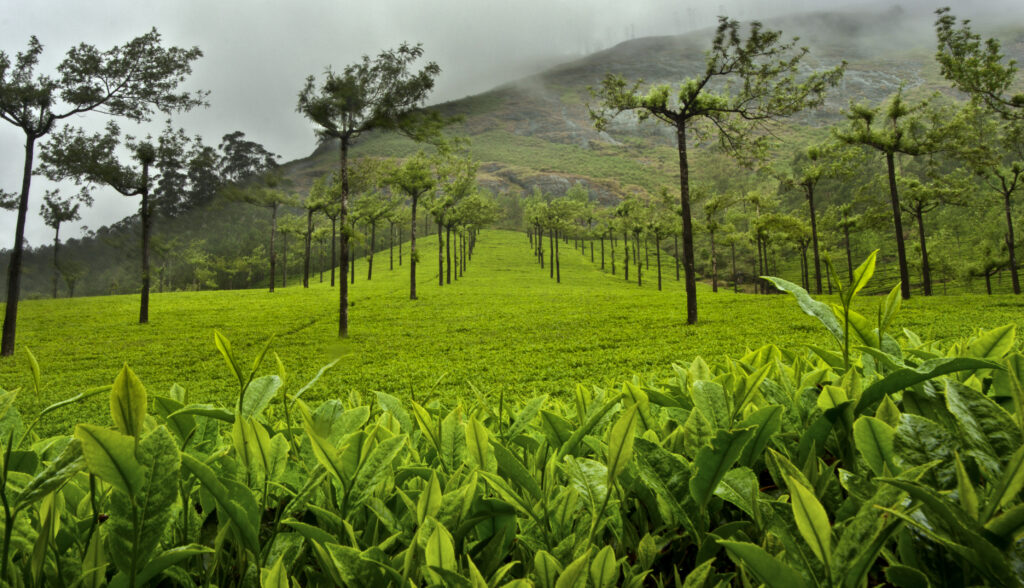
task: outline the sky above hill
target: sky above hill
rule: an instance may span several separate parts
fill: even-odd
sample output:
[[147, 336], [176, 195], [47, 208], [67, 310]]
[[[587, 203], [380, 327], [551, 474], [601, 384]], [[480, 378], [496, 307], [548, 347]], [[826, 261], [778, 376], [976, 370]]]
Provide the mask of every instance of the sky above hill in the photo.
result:
[[[378, 0], [371, 2], [332, 0], [160, 0], [149, 3], [132, 0], [4, 0], [0, 16], [0, 50], [12, 56], [25, 48], [30, 35], [36, 35], [45, 48], [38, 72], [51, 73], [69, 47], [84, 41], [105, 50], [157, 27], [166, 45], [197, 46], [204, 52], [185, 88], [209, 90], [210, 107], [175, 117], [172, 123], [216, 146], [223, 135], [239, 129], [287, 161], [307, 156], [316, 146], [312, 128], [295, 109], [297, 94], [307, 75], [322, 73], [328, 65], [337, 69], [405, 41], [424, 43], [425, 58], [437, 62], [442, 68], [431, 102], [457, 99], [635, 37], [674, 34], [714, 26], [719, 13], [747, 21], [806, 11], [884, 9], [894, 4], [863, 0], [788, 0], [770, 4], [756, 0], [720, 0], [713, 3], [673, 0]], [[0, 189], [20, 191], [24, 136], [7, 123], [0, 125]], [[136, 212], [139, 201], [118, 196], [107, 188], [96, 189], [96, 204], [84, 213], [80, 224], [96, 228]], [[54, 186], [37, 176], [33, 181], [27, 237], [32, 246], [52, 240], [52, 233], [37, 215], [44, 191]], [[950, 2], [957, 16], [984, 20], [989, 14], [1024, 13], [1017, 1]], [[16, 215], [0, 211], [0, 248], [9, 248]], [[930, 24], [935, 3], [916, 1], [898, 3]], [[97, 131], [107, 119], [93, 112], [71, 123]], [[134, 133], [158, 132], [164, 121], [160, 119]], [[72, 237], [82, 232], [77, 226], [61, 233]]]

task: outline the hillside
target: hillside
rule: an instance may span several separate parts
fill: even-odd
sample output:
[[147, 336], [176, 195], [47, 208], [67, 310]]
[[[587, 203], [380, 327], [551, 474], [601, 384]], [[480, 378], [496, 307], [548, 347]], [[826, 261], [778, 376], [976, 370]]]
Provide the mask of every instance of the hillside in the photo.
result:
[[[437, 106], [445, 114], [465, 117], [458, 129], [472, 140], [470, 153], [482, 163], [483, 183], [496, 192], [539, 188], [558, 195], [580, 180], [605, 200], [614, 200], [628, 188], [661, 186], [678, 177], [673, 132], [654, 122], [640, 124], [623, 115], [606, 133], [597, 133], [588, 116], [589, 87], [598, 85], [607, 72], [650, 83], [675, 83], [700, 70], [713, 32], [712, 28], [685, 35], [636, 39], [471, 97]], [[783, 31], [785, 38], [797, 37], [810, 50], [807, 67], [827, 69], [845, 60], [848, 64], [842, 85], [833, 91], [821, 109], [803, 113], [786, 122], [777, 134], [797, 144], [825, 136], [824, 127], [839, 121], [851, 101], [879, 102], [903, 85], [912, 96], [949, 90], [934, 60], [934, 34], [930, 20], [895, 9], [879, 13], [816, 13], [769, 21], [764, 25]], [[309, 158], [289, 163], [287, 168], [301, 186], [334, 166], [336, 146], [330, 143], [320, 146]], [[695, 152], [694, 172], [696, 181], [712, 181], [736, 172], [735, 164], [706, 149]], [[404, 155], [418, 148], [409, 141], [393, 136], [371, 136], [357, 146], [355, 153], [375, 156]], [[1008, 35], [1005, 49], [1012, 57], [1024, 59], [1024, 27]]]

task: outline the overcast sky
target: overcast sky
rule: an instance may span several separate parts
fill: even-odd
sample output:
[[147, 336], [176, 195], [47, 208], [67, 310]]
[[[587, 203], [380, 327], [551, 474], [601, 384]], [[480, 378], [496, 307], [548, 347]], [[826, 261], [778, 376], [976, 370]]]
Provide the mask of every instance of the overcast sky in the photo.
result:
[[[312, 128], [295, 110], [296, 96], [307, 74], [320, 74], [328, 64], [340, 69], [360, 58], [406, 41], [423, 43], [426, 57], [443, 68], [431, 101], [451, 100], [474, 94], [564, 60], [605, 48], [632, 37], [680, 33], [714, 25], [717, 13], [746, 20], [814, 10], [888, 6], [876, 0], [790, 0], [768, 3], [757, 0], [500, 0], [144, 0], [0, 0], [0, 49], [11, 56], [25, 48], [30, 35], [36, 35], [45, 48], [39, 72], [51, 73], [70, 46], [84, 41], [105, 50], [157, 27], [166, 45], [198, 46], [205, 54], [195, 65], [186, 88], [209, 90], [210, 107], [175, 117], [174, 124], [216, 146], [223, 135], [239, 129], [287, 161], [306, 156], [316, 147]], [[64, 237], [80, 234], [79, 224], [97, 228], [136, 212], [139, 202], [101, 188], [94, 191], [95, 205], [84, 212], [82, 222], [61, 232]], [[20, 192], [24, 137], [20, 130], [0, 120], [0, 189]], [[26, 236], [33, 246], [52, 240], [52, 232], [37, 215], [44, 191], [53, 186], [39, 176], [34, 177]], [[974, 4], [993, 8], [993, 2], [940, 1], [962, 17], [980, 17]], [[14, 227], [15, 213], [0, 211], [0, 248], [10, 248]], [[93, 112], [71, 122], [90, 129], [99, 129], [107, 119]], [[928, 15], [935, 2], [898, 3]], [[1018, 1], [1000, 2], [1005, 8], [1024, 13]], [[158, 133], [163, 121], [159, 118], [149, 130]]]

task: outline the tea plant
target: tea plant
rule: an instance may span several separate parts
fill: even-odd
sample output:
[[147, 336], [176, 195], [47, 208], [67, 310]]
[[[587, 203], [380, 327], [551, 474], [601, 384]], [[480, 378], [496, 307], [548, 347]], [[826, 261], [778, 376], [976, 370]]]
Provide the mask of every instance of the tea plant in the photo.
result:
[[[3, 580], [15, 585], [420, 586], [767, 586], [964, 585], [1018, 585], [1024, 578], [1024, 440], [1024, 356], [1016, 351], [1014, 325], [987, 330], [950, 345], [923, 340], [913, 332], [887, 333], [900, 298], [885, 298], [874, 324], [855, 311], [857, 290], [871, 278], [871, 258], [840, 289], [840, 306], [825, 306], [791, 283], [772, 279], [826, 326], [839, 350], [767, 346], [711, 363], [699, 358], [673, 368], [669, 378], [632, 379], [614, 387], [577, 387], [563, 399], [543, 395], [521, 402], [498, 399], [406, 402], [384, 392], [307, 402], [309, 391], [338, 365], [329, 364], [300, 388], [267, 344], [245, 363], [221, 333], [213, 338], [238, 393], [228, 405], [193, 402], [181, 385], [152, 395], [126, 365], [109, 388], [112, 428], [80, 424], [72, 436], [40, 438], [15, 407], [16, 390], [0, 394], [0, 436], [3, 440]], [[274, 357], [277, 374], [258, 375], [267, 357]]]

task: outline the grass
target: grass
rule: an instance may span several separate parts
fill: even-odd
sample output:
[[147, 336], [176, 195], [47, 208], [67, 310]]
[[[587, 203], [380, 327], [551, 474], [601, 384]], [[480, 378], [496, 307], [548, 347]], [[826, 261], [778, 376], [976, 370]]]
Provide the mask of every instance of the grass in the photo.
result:
[[[802, 314], [790, 297], [716, 293], [700, 284], [700, 325], [685, 326], [685, 300], [669, 259], [664, 257], [664, 292], [657, 291], [654, 267], [644, 275], [644, 287], [623, 281], [622, 275], [612, 276], [589, 258], [565, 243], [561, 247], [562, 284], [557, 284], [536, 264], [524, 233], [484, 231], [464, 278], [444, 288], [436, 284], [436, 237], [423, 239], [418, 284], [419, 301], [408, 300], [408, 265], [388, 271], [387, 251], [377, 255], [373, 282], [365, 282], [365, 261], [357, 260], [357, 282], [351, 289], [350, 338], [339, 343], [337, 333], [337, 291], [313, 279], [309, 290], [293, 285], [271, 294], [263, 290], [164, 293], [152, 296], [150, 325], [136, 325], [138, 296], [114, 296], [24, 302], [20, 308], [18, 348], [14, 357], [0, 359], [0, 388], [22, 388], [17, 405], [26, 414], [94, 386], [110, 384], [123, 363], [129, 363], [152, 393], [164, 393], [175, 381], [188, 385], [192, 401], [228, 404], [238, 391], [212, 341], [215, 328], [231, 339], [237, 355], [250, 363], [269, 337], [287, 369], [286, 389], [293, 393], [336, 355], [343, 358], [308, 395], [321, 398], [380, 391], [421, 400], [479, 394], [491, 398], [570, 393], [575, 384], [611, 386], [638, 373], [655, 378], [669, 374], [671, 362], [689, 361], [699, 354], [710, 361], [769, 343], [787, 346], [803, 344], [832, 345], [814, 319]], [[936, 339], [965, 336], [973, 330], [1021, 321], [1024, 300], [1016, 296], [974, 296], [914, 298], [906, 303], [896, 325]], [[59, 411], [40, 427], [44, 432], [67, 432], [75, 421], [104, 422], [109, 411], [103, 396]], [[42, 367], [42, 391], [33, 395], [26, 346], [32, 350]], [[260, 373], [277, 370], [271, 355]], [[874, 307], [859, 308], [870, 317]]]

